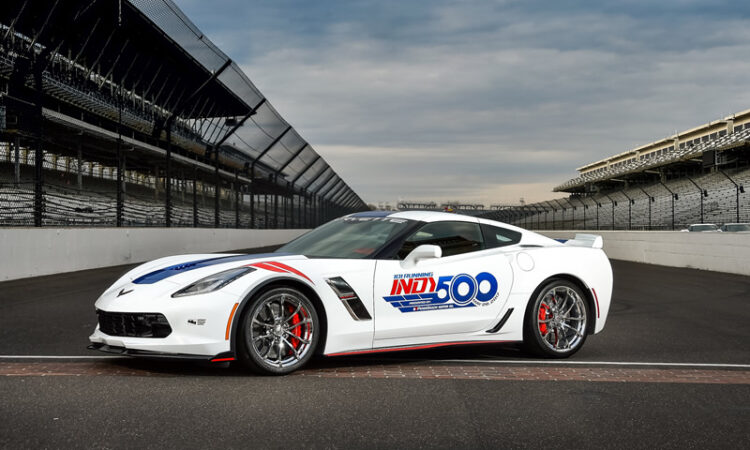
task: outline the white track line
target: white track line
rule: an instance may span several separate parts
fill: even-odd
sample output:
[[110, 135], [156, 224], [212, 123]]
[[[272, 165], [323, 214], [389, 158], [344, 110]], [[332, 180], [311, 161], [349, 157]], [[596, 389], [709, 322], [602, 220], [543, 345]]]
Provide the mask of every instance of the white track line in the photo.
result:
[[484, 360], [462, 359], [448, 359], [444, 360], [430, 360], [430, 362], [448, 362], [471, 363], [496, 364], [515, 364], [538, 365], [588, 365], [623, 366], [651, 366], [674, 367], [703, 367], [726, 368], [750, 368], [750, 364], [732, 364], [710, 363], [679, 363], [657, 362], [628, 362], [606, 361], [585, 361], [549, 360]]
[[[484, 364], [535, 365], [563, 365], [622, 366], [679, 367], [700, 367], [723, 368], [737, 368], [750, 369], [750, 364], [695, 363], [644, 362], [591, 361], [545, 360], [504, 360], [460, 359], [446, 359], [444, 360], [426, 360], [423, 362], [438, 363], [455, 363], [472, 364], [479, 363]], [[72, 356], [50, 355], [0, 355], [0, 360], [7, 359], [54, 360], [105, 360], [132, 359], [132, 357], [126, 356]], [[398, 362], [404, 362], [405, 360], [393, 358], [385, 359], [377, 358], [378, 362], [384, 360]]]
[[52, 359], [75, 360], [101, 360], [124, 359], [131, 359], [126, 356], [84, 356], [40, 355], [0, 355], [0, 359]]

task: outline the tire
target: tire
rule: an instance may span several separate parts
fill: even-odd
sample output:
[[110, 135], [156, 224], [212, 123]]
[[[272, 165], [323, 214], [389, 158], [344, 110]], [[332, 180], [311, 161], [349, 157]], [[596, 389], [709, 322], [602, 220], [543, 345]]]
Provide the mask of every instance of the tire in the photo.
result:
[[524, 346], [525, 350], [535, 355], [548, 358], [566, 358], [577, 352], [583, 345], [586, 339], [589, 316], [589, 306], [585, 296], [579, 287], [572, 282], [562, 279], [552, 279], [536, 290], [527, 308], [524, 324]]
[[313, 304], [302, 292], [292, 288], [276, 287], [263, 292], [253, 299], [251, 305], [246, 308], [240, 321], [240, 329], [237, 338], [238, 359], [246, 367], [257, 373], [267, 375], [286, 375], [304, 366], [314, 354], [319, 338], [320, 327], [317, 313]]

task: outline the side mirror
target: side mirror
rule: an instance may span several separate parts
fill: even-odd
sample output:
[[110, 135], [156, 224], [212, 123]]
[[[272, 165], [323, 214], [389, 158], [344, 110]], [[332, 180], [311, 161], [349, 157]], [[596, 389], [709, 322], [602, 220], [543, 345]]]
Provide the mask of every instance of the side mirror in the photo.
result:
[[415, 267], [419, 261], [427, 259], [434, 259], [442, 257], [442, 251], [441, 247], [434, 245], [420, 245], [410, 252], [401, 263], [402, 268], [409, 269]]

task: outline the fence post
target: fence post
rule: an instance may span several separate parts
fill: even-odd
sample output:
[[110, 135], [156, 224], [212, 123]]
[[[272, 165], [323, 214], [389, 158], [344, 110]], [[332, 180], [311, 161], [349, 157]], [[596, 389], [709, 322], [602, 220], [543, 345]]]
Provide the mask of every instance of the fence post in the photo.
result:
[[250, 191], [250, 226], [251, 230], [256, 228], [255, 221], [255, 195], [252, 183], [249, 187]]
[[740, 223], [740, 207], [739, 196], [740, 192], [744, 192], [744, 186], [740, 185], [734, 181], [731, 177], [722, 170], [717, 170], [722, 174], [735, 186], [736, 194], [736, 223]]
[[269, 225], [269, 220], [268, 199], [268, 195], [264, 193], [264, 227], [262, 227], [266, 229], [270, 228]]
[[116, 190], [116, 227], [122, 227], [123, 223], [124, 192], [123, 191], [123, 155], [122, 153], [120, 140], [118, 137], [116, 153], [117, 165]]
[[297, 223], [299, 227], [300, 228], [304, 228], [303, 223], [303, 214], [304, 210], [303, 205], [303, 196], [298, 194], [297, 199], [298, 217], [298, 221]]
[[601, 202], [600, 204], [597, 200], [596, 205], [596, 226], [598, 231], [600, 229], [599, 216], [599, 208], [601, 208]]
[[192, 199], [193, 221], [193, 227], [198, 227], [198, 217], [197, 194], [197, 166], [194, 166], [193, 170], [192, 191]]
[[219, 171], [219, 160], [218, 149], [214, 149], [215, 165], [214, 171], [215, 175], [214, 210], [214, 227], [219, 229], [220, 223], [220, 203], [221, 185], [221, 181]]
[[43, 106], [44, 96], [42, 78], [43, 72], [43, 63], [39, 61], [34, 64], [34, 83], [36, 92], [35, 111], [35, 156], [34, 199], [34, 223], [37, 228], [42, 226], [44, 211], [44, 189], [43, 168], [44, 156], [43, 147], [44, 129]]
[[240, 229], [240, 209], [241, 201], [240, 203], [241, 193], [241, 187], [239, 181], [239, 175], [237, 171], [235, 171], [235, 183], [234, 187], [235, 193], [234, 191], [235, 197], [235, 228]]
[[171, 200], [171, 124], [168, 120], [166, 128], [166, 135], [167, 141], [165, 159], [166, 157], [165, 166], [165, 223], [166, 227], [171, 227], [171, 211], [172, 207]]
[[17, 187], [20, 182], [20, 137], [16, 134], [14, 145], [14, 155], [15, 159], [14, 166], [14, 180]]
[[274, 210], [273, 215], [274, 219], [273, 222], [273, 226], [274, 230], [279, 228], [278, 212], [279, 214], [278, 205], [278, 194], [274, 193], [273, 196], [273, 206]]
[[556, 230], [556, 210], [553, 206], [552, 210], [553, 220], [553, 230]]

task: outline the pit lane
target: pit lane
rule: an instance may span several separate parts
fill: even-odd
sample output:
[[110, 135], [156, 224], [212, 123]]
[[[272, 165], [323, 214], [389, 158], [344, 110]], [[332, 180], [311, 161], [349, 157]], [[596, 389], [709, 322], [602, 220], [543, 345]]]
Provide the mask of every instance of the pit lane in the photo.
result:
[[628, 447], [726, 446], [747, 443], [750, 389], [750, 341], [748, 300], [750, 277], [614, 261], [615, 289], [610, 319], [603, 333], [589, 338], [582, 350], [569, 361], [545, 362], [530, 360], [515, 345], [459, 347], [377, 355], [317, 359], [301, 373], [282, 378], [253, 377], [238, 369], [199, 366], [195, 364], [100, 358], [98, 353], [86, 351], [87, 339], [96, 322], [92, 301], [128, 267], [109, 268], [0, 283], [0, 409], [0, 447], [100, 446], [104, 447], [159, 446], [173, 447], [205, 445], [275, 447], [287, 446], [291, 432], [300, 447], [457, 447], [601, 446]]

